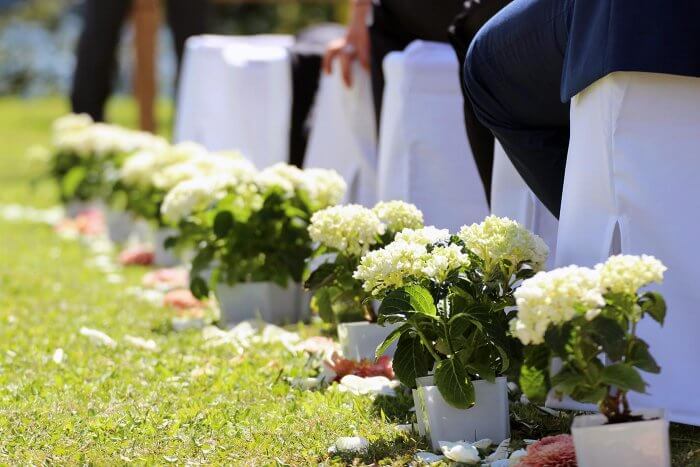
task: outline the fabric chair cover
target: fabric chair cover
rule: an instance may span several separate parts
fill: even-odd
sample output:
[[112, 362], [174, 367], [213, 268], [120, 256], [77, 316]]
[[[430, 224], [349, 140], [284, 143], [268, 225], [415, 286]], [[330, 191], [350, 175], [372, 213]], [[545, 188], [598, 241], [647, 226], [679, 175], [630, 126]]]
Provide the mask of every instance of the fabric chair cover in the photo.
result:
[[648, 395], [631, 394], [631, 402], [635, 408], [665, 408], [672, 421], [700, 425], [700, 400], [696, 386], [700, 372], [700, 340], [698, 334], [700, 315], [697, 310], [700, 294], [697, 282], [700, 254], [696, 243], [700, 232], [700, 184], [696, 181], [700, 168], [700, 79], [649, 73], [618, 72], [601, 79], [573, 98], [571, 106], [571, 135], [559, 229], [557, 264], [561, 266], [572, 264], [591, 266], [606, 259], [610, 253], [651, 254], [662, 260], [668, 268], [664, 285], [652, 287], [664, 295], [668, 303], [668, 314], [663, 328], [650, 320], [641, 323], [638, 332], [648, 343], [662, 370], [660, 375], [643, 374], [649, 384]]
[[498, 216], [505, 217], [515, 220], [544, 239], [550, 250], [549, 258], [547, 264], [548, 269], [553, 266], [556, 254], [556, 248], [558, 221], [530, 190], [509, 159], [499, 142], [495, 141], [494, 163], [491, 196], [491, 213]]
[[332, 74], [322, 76], [315, 104], [312, 127], [305, 160], [305, 166], [334, 169], [343, 176], [348, 184], [348, 189], [345, 201], [372, 207], [377, 199], [377, 154], [376, 129], [371, 85], [369, 73], [356, 64], [353, 70], [353, 85], [350, 89], [343, 83], [339, 62], [335, 61]]
[[458, 64], [454, 51], [447, 44], [421, 41], [414, 41], [402, 52], [392, 52], [385, 58], [384, 69], [386, 84], [381, 121], [379, 159], [379, 197], [383, 200], [397, 199], [414, 203], [424, 212], [426, 224], [456, 230], [463, 225], [481, 221], [489, 212], [482, 184], [468, 142], [465, 130]]
[[289, 123], [291, 103], [290, 67], [287, 49], [293, 44], [293, 37], [281, 35], [237, 36], [218, 36], [206, 35], [190, 38], [187, 42], [178, 96], [178, 108], [174, 134], [175, 141], [194, 141], [202, 144], [212, 151], [239, 149], [258, 166], [264, 167], [272, 162], [287, 161]]

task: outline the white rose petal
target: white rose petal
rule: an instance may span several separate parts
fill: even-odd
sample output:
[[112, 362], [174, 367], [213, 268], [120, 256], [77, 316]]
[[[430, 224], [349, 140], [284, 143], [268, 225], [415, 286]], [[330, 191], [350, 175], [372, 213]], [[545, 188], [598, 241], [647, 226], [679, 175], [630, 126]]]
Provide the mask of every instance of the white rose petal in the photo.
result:
[[443, 454], [449, 459], [458, 462], [468, 464], [475, 464], [480, 462], [480, 456], [477, 448], [470, 443], [464, 442], [454, 442], [438, 441], [439, 445]]
[[98, 330], [82, 327], [79, 332], [82, 335], [88, 337], [91, 342], [97, 345], [114, 348], [118, 345], [113, 339], [103, 332]]

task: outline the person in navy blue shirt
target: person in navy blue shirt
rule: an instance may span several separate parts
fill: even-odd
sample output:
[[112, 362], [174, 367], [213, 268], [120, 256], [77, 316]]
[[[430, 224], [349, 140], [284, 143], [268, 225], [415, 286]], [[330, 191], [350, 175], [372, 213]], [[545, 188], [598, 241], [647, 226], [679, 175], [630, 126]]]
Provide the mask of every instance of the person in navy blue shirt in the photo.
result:
[[569, 99], [604, 76], [616, 71], [638, 71], [700, 77], [700, 0], [515, 0], [486, 23], [471, 43], [464, 66], [465, 87], [478, 118], [492, 131], [521, 175], [541, 201], [558, 217], [560, 208], [569, 137]]

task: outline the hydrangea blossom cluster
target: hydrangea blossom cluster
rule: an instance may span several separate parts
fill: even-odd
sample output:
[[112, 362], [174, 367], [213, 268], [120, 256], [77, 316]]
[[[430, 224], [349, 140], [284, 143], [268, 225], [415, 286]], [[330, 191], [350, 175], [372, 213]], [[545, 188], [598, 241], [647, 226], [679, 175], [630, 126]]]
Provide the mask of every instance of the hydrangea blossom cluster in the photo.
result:
[[175, 224], [196, 210], [203, 210], [215, 202], [223, 198], [226, 194], [227, 179], [221, 176], [205, 178], [202, 177], [184, 181], [180, 183], [167, 194], [161, 207], [161, 213], [165, 221], [171, 223]]
[[95, 157], [101, 158], [121, 153], [128, 153], [144, 149], [162, 149], [168, 146], [165, 140], [149, 133], [131, 130], [117, 126], [101, 123], [94, 123], [89, 116], [82, 114], [77, 115], [73, 114], [58, 118], [53, 125], [52, 145], [55, 151], [74, 154], [82, 158]]
[[177, 171], [170, 173], [168, 178], [162, 174], [170, 167], [202, 157], [207, 155], [205, 148], [195, 143], [186, 142], [161, 149], [139, 151], [125, 161], [120, 173], [121, 180], [128, 185], [144, 188], [160, 186], [164, 188], [175, 186], [178, 182], [183, 181], [180, 176], [181, 172]]
[[579, 315], [584, 314], [589, 321], [594, 318], [600, 313], [600, 309], [605, 303], [598, 273], [593, 269], [575, 266], [571, 266], [547, 272], [539, 272], [533, 277], [523, 282], [514, 294], [518, 308], [518, 317], [511, 322], [511, 332], [525, 344], [540, 344], [544, 342], [544, 335], [550, 325], [555, 325], [564, 323]]
[[367, 253], [362, 259], [353, 277], [363, 282], [364, 290], [375, 296], [380, 296], [387, 291], [402, 287], [416, 281], [431, 280], [440, 282], [445, 280], [450, 272], [470, 265], [469, 257], [456, 245], [441, 245], [434, 248], [428, 248], [433, 244], [432, 240], [442, 241], [449, 237], [449, 232], [430, 227], [422, 229], [414, 230], [407, 229], [400, 233], [395, 240], [384, 248]]
[[312, 169], [302, 170], [292, 165], [279, 163], [265, 169], [258, 174], [256, 181], [263, 193], [273, 189], [281, 190], [285, 197], [291, 198], [299, 192], [306, 195], [314, 211], [336, 205], [344, 198], [347, 186], [343, 178], [336, 171], [323, 169]]
[[667, 269], [659, 260], [651, 256], [645, 255], [640, 256], [630, 255], [617, 255], [609, 258], [606, 263], [597, 265], [596, 268], [600, 276], [600, 281], [603, 289], [610, 292], [619, 293], [634, 294], [641, 288], [652, 283], [661, 283], [663, 279], [664, 273]]
[[343, 199], [347, 189], [347, 185], [344, 179], [335, 171], [322, 169], [311, 168], [305, 170], [301, 188], [307, 195], [315, 210], [316, 209], [322, 209], [339, 204]]
[[590, 321], [599, 315], [605, 303], [604, 295], [609, 292], [631, 294], [636, 294], [639, 289], [653, 282], [661, 283], [666, 267], [658, 260], [650, 256], [638, 256], [620, 255], [609, 258], [606, 263], [597, 265], [594, 269], [572, 266], [548, 272], [541, 272], [524, 282], [515, 293], [519, 316], [510, 323], [512, 333], [525, 344], [539, 344], [544, 342], [544, 335], [550, 325], [558, 325], [582, 315]]
[[419, 229], [423, 227], [424, 223], [423, 214], [415, 205], [401, 201], [391, 201], [387, 202], [379, 202], [372, 210], [386, 226], [389, 231], [396, 232], [400, 232], [405, 229]]
[[542, 239], [529, 231], [517, 222], [509, 219], [489, 215], [482, 223], [462, 227], [458, 235], [465, 243], [468, 248], [483, 260], [487, 271], [495, 267], [503, 260], [507, 260], [512, 264], [513, 270], [520, 262], [529, 261], [536, 272], [543, 269], [550, 250]]
[[315, 213], [312, 217], [309, 232], [311, 239], [327, 247], [351, 256], [361, 256], [368, 252], [370, 248], [378, 242], [380, 237], [385, 231], [385, 227], [380, 220], [371, 210], [359, 205], [342, 205], [328, 208]]

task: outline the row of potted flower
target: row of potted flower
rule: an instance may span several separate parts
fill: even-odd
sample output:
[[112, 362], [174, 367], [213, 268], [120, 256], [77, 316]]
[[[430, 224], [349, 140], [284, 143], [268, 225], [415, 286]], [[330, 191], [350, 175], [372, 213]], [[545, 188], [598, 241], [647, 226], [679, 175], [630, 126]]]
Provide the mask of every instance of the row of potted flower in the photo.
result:
[[542, 272], [549, 251], [542, 240], [513, 221], [492, 216], [455, 234], [425, 225], [422, 214], [415, 206], [397, 201], [367, 207], [337, 205], [344, 196], [345, 183], [334, 171], [301, 169], [281, 164], [260, 171], [237, 153], [210, 153], [191, 143], [172, 146], [159, 138], [93, 122], [82, 116], [70, 116], [56, 122], [51, 170], [59, 185], [64, 202], [102, 199], [113, 211], [148, 220], [161, 235], [159, 243], [191, 257], [191, 291], [198, 297], [206, 297], [213, 290], [229, 323], [257, 316], [272, 322], [300, 320], [305, 298], [300, 283], [312, 293], [311, 305], [323, 320], [337, 324], [345, 355], [358, 359], [371, 358], [390, 352], [396, 377], [414, 392], [419, 428], [436, 449], [440, 441], [491, 439], [498, 443], [510, 436], [507, 381], [517, 381], [526, 396], [534, 403], [544, 403], [547, 396], [597, 404], [601, 415], [577, 417], [572, 428], [579, 465], [669, 465], [668, 426], [661, 413], [633, 413], [626, 398], [629, 391], [645, 392], [646, 386], [640, 372], [660, 372], [647, 344], [636, 334], [637, 323], [646, 316], [662, 324], [666, 309], [662, 296], [645, 290], [647, 285], [662, 280], [665, 268], [658, 260], [645, 256], [616, 256], [593, 269], [574, 267]]
[[[663, 324], [666, 307], [660, 294], [644, 290], [649, 284], [661, 282], [666, 267], [650, 256], [615, 256], [593, 269], [572, 267], [542, 272], [549, 251], [541, 239], [512, 220], [490, 216], [483, 223], [463, 227], [457, 235], [431, 227], [423, 227], [420, 212], [408, 204], [384, 203], [371, 210], [358, 206], [338, 206], [314, 214], [309, 231], [319, 247], [314, 254], [327, 258], [309, 277], [306, 286], [315, 292], [314, 301], [324, 319], [341, 321], [350, 316], [362, 316], [387, 328], [384, 341], [375, 348], [377, 357], [394, 345], [393, 370], [402, 383], [413, 389], [419, 432], [428, 436], [435, 450], [444, 441], [491, 439], [497, 443], [511, 436], [507, 381], [517, 381], [530, 402], [544, 404], [547, 397], [567, 398], [597, 405], [601, 415], [577, 416], [572, 427], [579, 466], [670, 465], [668, 425], [661, 412], [634, 412], [627, 402], [628, 391], [644, 392], [647, 386], [640, 372], [656, 373], [660, 371], [645, 342], [636, 334], [637, 323], [646, 316]], [[361, 355], [368, 345], [349, 343], [351, 350]], [[365, 337], [376, 338], [378, 333], [364, 332]]]

